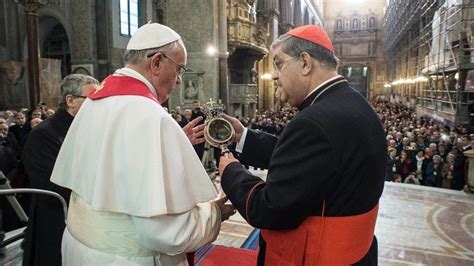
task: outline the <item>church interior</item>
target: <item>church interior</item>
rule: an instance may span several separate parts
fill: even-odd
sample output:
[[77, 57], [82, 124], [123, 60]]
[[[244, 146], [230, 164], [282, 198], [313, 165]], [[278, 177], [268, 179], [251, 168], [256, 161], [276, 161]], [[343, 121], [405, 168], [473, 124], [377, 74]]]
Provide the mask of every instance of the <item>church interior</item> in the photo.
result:
[[[202, 115], [216, 103], [249, 130], [282, 136], [292, 118], [297, 117], [299, 110], [285, 102], [274, 73], [281, 68], [274, 62], [276, 53], [272, 45], [281, 35], [301, 26], [314, 25], [322, 27], [332, 42], [337, 63], [337, 73], [370, 104], [381, 123], [386, 139], [387, 168], [375, 226], [379, 265], [474, 265], [474, 1], [468, 0], [165, 0], [0, 0], [0, 149], [0, 185], [0, 265], [42, 265], [24, 261], [25, 238], [31, 198], [29, 194], [6, 192], [12, 189], [29, 188], [28, 176], [24, 173], [21, 152], [36, 118], [42, 124], [61, 107], [61, 81], [70, 74], [88, 75], [101, 82], [124, 66], [128, 42], [139, 28], [151, 21], [168, 26], [180, 35], [187, 51], [187, 60], [185, 66], [172, 62], [182, 69], [181, 80], [171, 92], [168, 99], [160, 104], [181, 127], [185, 127], [193, 117]], [[195, 249], [192, 261], [196, 265], [256, 265], [264, 229], [251, 225], [246, 217], [238, 211], [221, 225], [216, 240]], [[219, 168], [219, 151], [208, 142], [193, 146], [217, 193], [224, 196]], [[246, 171], [265, 182], [270, 170], [249, 164]], [[10, 131], [18, 140], [12, 147], [8, 136]], [[8, 154], [12, 154], [15, 167], [8, 167]], [[346, 127], [340, 130], [350, 133], [355, 129]], [[129, 119], [140, 120], [139, 113]], [[23, 124], [30, 128], [23, 133]]]

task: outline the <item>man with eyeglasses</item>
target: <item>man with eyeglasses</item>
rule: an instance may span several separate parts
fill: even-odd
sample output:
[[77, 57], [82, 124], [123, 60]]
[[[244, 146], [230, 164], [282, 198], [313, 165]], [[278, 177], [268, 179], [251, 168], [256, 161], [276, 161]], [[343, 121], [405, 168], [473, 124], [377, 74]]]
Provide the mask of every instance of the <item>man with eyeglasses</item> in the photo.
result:
[[160, 105], [166, 101], [174, 88], [182, 83], [182, 76], [186, 68], [186, 49], [180, 36], [171, 28], [155, 23], [150, 23], [139, 28], [130, 39], [124, 56], [126, 65], [104, 80], [101, 87], [91, 94], [72, 124], [59, 155], [52, 176], [53, 182], [72, 190], [67, 227], [64, 232], [63, 243], [63, 264], [100, 265], [188, 265], [186, 254], [216, 239], [222, 222], [235, 212], [232, 206], [223, 204], [227, 199], [215, 200], [217, 194], [203, 166], [193, 150], [193, 144], [202, 142], [202, 126], [195, 128], [200, 119], [193, 120], [182, 129]]
[[[22, 156], [22, 160], [25, 171], [30, 180], [31, 188], [42, 189], [57, 192], [69, 202], [70, 190], [52, 183], [50, 177], [58, 154], [69, 127], [83, 104], [89, 93], [98, 87], [99, 82], [92, 77], [80, 74], [71, 74], [64, 78], [61, 85], [61, 97], [59, 101], [59, 110], [49, 118], [38, 124], [27, 137]], [[29, 216], [25, 239], [23, 265], [61, 265], [61, 240], [65, 226], [63, 209], [61, 203], [55, 198], [38, 195], [33, 195], [30, 207]]]
[[[379, 200], [383, 190], [386, 162], [386, 144], [384, 130], [376, 113], [360, 93], [349, 86], [348, 81], [336, 72], [337, 61], [332, 43], [320, 26], [308, 25], [291, 30], [277, 39], [271, 46], [274, 64], [272, 77], [281, 92], [281, 99], [299, 110], [278, 137], [244, 128], [237, 119], [227, 116], [236, 129], [236, 148], [241, 164], [229, 153], [221, 156], [219, 168], [223, 190], [239, 212], [253, 226], [261, 229], [258, 265], [377, 265], [377, 244], [374, 232]], [[248, 165], [268, 169], [266, 181], [250, 174], [243, 165]]]

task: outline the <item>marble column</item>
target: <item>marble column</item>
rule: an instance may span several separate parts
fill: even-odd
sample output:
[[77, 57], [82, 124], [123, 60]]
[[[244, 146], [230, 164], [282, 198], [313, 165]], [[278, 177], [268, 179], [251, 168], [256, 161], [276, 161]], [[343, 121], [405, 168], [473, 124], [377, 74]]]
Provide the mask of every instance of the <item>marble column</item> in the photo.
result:
[[35, 108], [40, 101], [40, 81], [39, 58], [38, 28], [38, 12], [42, 5], [38, 2], [34, 0], [24, 0], [19, 2], [24, 6], [26, 17], [27, 45], [28, 43], [28, 76], [29, 105], [30, 109]]
[[[98, 77], [99, 75], [97, 60], [97, 46], [100, 44], [101, 49], [104, 49], [104, 45], [97, 41], [97, 38], [107, 38], [107, 32], [102, 32], [104, 28], [100, 28], [101, 32], [97, 32], [96, 15], [96, 0], [76, 0], [70, 2], [70, 22], [72, 27], [76, 29], [71, 32], [70, 42], [71, 52], [71, 65], [91, 65], [92, 71], [91, 76]], [[107, 52], [102, 52], [101, 57], [106, 65]], [[100, 17], [105, 16], [100, 14], [99, 18], [102, 22], [104, 19]], [[101, 10], [102, 3], [97, 7]], [[102, 72], [101, 75], [105, 75]]]

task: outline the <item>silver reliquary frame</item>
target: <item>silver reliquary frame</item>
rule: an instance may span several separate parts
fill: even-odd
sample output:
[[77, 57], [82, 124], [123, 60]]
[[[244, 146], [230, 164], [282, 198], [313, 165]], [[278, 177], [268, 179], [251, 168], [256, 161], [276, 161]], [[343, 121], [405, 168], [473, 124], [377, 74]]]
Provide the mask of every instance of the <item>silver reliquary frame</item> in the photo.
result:
[[206, 140], [213, 146], [218, 147], [222, 149], [222, 153], [229, 152], [227, 146], [233, 141], [235, 134], [235, 130], [231, 123], [227, 120], [222, 117], [222, 114], [224, 110], [224, 104], [216, 104], [211, 99], [208, 105], [204, 106], [204, 112], [207, 118], [206, 118], [204, 131]]

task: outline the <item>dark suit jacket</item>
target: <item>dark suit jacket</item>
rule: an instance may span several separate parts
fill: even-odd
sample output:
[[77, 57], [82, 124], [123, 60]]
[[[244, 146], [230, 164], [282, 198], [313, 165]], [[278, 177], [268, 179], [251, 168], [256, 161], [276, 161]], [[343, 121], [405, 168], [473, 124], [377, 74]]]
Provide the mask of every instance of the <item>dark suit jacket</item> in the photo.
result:
[[[191, 121], [200, 116], [204, 117], [202, 118], [204, 119], [197, 124], [198, 125], [204, 124], [204, 122], [206, 117], [204, 113], [202, 111], [198, 110], [192, 110], [192, 114], [190, 122]], [[205, 143], [203, 143], [194, 145], [193, 146], [200, 160], [202, 160], [202, 158], [204, 153]], [[183, 125], [182, 127], [184, 127]]]
[[4, 146], [0, 146], [0, 169], [4, 174], [6, 176], [15, 168], [17, 164], [16, 153], [12, 148]]
[[15, 138], [19, 143], [22, 148], [24, 144], [24, 142], [22, 142], [29, 133], [31, 131], [31, 127], [27, 124], [23, 125], [25, 126], [20, 127], [19, 125], [15, 125], [11, 127], [10, 127], [9, 131], [15, 136]]
[[182, 118], [182, 120], [177, 123], [179, 124], [181, 128], [183, 128], [190, 122], [184, 118]]
[[[59, 110], [55, 114], [38, 125], [29, 135], [26, 143], [24, 147], [22, 158], [25, 170], [30, 179], [32, 188], [48, 190], [58, 193], [65, 198], [68, 203], [71, 191], [51, 182], [50, 177], [59, 151], [68, 130], [73, 120], [72, 116], [64, 110]], [[32, 199], [29, 215], [29, 219], [25, 239], [25, 244], [23, 261], [23, 265], [61, 265], [61, 244], [62, 236], [65, 226], [63, 209], [59, 201], [55, 198], [39, 195], [34, 195]]]
[[[377, 115], [361, 94], [350, 87], [346, 81], [333, 85], [344, 79], [341, 77], [327, 84], [304, 100], [300, 107], [300, 112], [290, 121], [278, 139], [268, 134], [249, 130], [247, 136], [242, 154], [239, 158], [242, 163], [269, 169], [266, 184], [256, 185], [262, 180], [252, 175], [239, 163], [233, 163], [226, 167], [222, 177], [222, 187], [234, 206], [250, 224], [258, 228], [274, 230], [285, 230], [297, 228], [307, 216], [321, 216], [323, 201], [325, 202], [325, 216], [348, 216], [364, 213], [375, 207], [382, 193], [387, 162], [385, 133]], [[372, 246], [368, 253], [359, 263], [363, 264], [377, 264], [377, 247], [375, 236]], [[259, 264], [263, 264], [266, 243], [261, 241]], [[249, 210], [246, 209], [247, 194], [254, 189], [249, 199]], [[331, 88], [321, 94], [326, 87]], [[317, 96], [315, 103], [310, 105]]]
[[455, 160], [454, 165], [454, 169], [453, 174], [454, 178], [452, 182], [451, 188], [457, 190], [461, 190], [463, 189], [465, 185], [466, 168], [466, 162], [467, 158], [464, 154], [465, 151], [473, 149], [469, 146], [468, 148], [464, 149], [464, 148], [460, 151]]
[[0, 140], [3, 143], [0, 143], [1, 146], [4, 146], [10, 148], [15, 151], [16, 155], [19, 155], [20, 153], [20, 146], [18, 141], [12, 132], [9, 132], [6, 137]]

